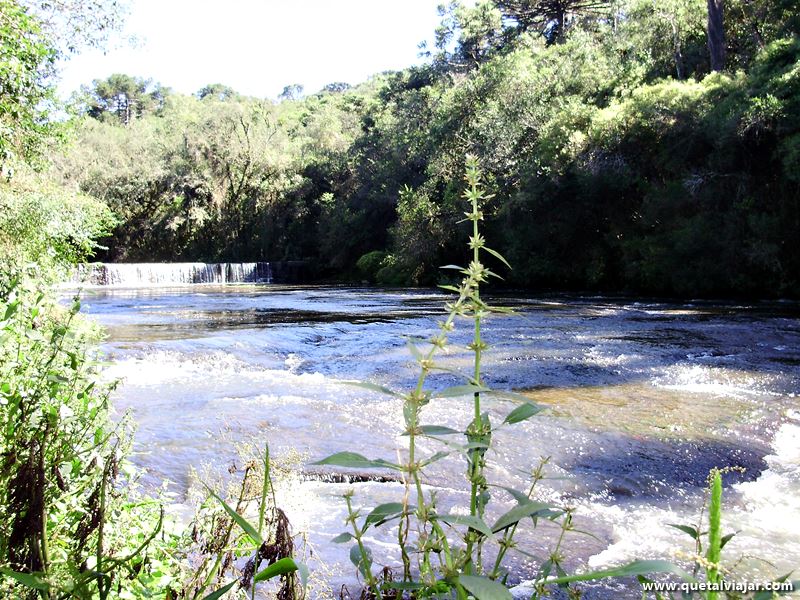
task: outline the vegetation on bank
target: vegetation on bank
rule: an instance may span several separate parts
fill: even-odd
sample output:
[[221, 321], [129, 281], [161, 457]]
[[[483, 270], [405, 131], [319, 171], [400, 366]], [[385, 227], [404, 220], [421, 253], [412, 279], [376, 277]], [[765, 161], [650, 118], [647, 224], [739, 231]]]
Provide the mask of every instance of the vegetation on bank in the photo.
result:
[[306, 97], [290, 85], [279, 102], [243, 97], [224, 85], [209, 85], [191, 97], [121, 74], [85, 87], [75, 98], [75, 140], [52, 171], [60, 181], [106, 202], [120, 221], [100, 258], [119, 261], [222, 260], [305, 260], [312, 276], [400, 284], [434, 284], [440, 265], [455, 261], [464, 240], [455, 225], [461, 218], [457, 183], [466, 153], [478, 156], [495, 199], [486, 209], [488, 235], [515, 266], [508, 285], [563, 290], [596, 290], [691, 296], [797, 297], [800, 293], [800, 102], [800, 11], [788, 0], [729, 1], [724, 4], [725, 69], [712, 71], [706, 31], [707, 3], [702, 0], [554, 2], [483, 0], [471, 9], [455, 3], [443, 9], [443, 21], [426, 65], [378, 75], [355, 87], [335, 83]]

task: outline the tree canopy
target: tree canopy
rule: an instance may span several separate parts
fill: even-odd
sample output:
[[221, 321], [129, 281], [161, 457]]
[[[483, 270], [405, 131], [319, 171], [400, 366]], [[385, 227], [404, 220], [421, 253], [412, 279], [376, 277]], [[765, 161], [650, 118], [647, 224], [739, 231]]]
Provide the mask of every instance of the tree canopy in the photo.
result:
[[[121, 221], [109, 243], [109, 260], [304, 260], [316, 277], [365, 278], [387, 283], [434, 283], [441, 275], [437, 265], [454, 262], [461, 244], [459, 182], [466, 153], [479, 157], [494, 197], [485, 214], [487, 232], [515, 266], [508, 284], [551, 289], [589, 289], [687, 295], [800, 295], [799, 218], [800, 102], [798, 9], [780, 0], [724, 4], [725, 69], [716, 72], [708, 46], [708, 0], [541, 1], [527, 0], [484, 0], [471, 7], [455, 2], [443, 7], [437, 45], [428, 63], [398, 72], [386, 72], [354, 87], [336, 83], [306, 97], [298, 84], [287, 86], [278, 103], [242, 97], [223, 85], [208, 85], [193, 98], [173, 93], [155, 102], [146, 81], [125, 77], [95, 85], [94, 96], [108, 98], [79, 128], [80, 142], [57, 163], [60, 174], [110, 205]], [[127, 90], [122, 99], [105, 89]]]
[[41, 23], [23, 7], [12, 0], [0, 0], [0, 167], [4, 167], [13, 159], [31, 160], [35, 157], [48, 133], [48, 102], [53, 96], [48, 82], [52, 73], [56, 51], [48, 38], [42, 34]]

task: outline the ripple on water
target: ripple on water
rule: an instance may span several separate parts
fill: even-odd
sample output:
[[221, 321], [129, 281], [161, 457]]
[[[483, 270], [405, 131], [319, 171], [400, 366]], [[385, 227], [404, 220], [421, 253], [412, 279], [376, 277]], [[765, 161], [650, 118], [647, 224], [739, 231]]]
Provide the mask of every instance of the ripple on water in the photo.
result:
[[[486, 324], [488, 384], [521, 390], [550, 410], [530, 421], [496, 431], [489, 475], [501, 485], [525, 488], [527, 471], [543, 456], [551, 456], [549, 474], [564, 478], [545, 480], [538, 492], [540, 499], [576, 506], [578, 525], [598, 538], [576, 538], [568, 549], [570, 568], [610, 566], [632, 558], [669, 558], [672, 548], [691, 549], [688, 537], [665, 524], [693, 522], [702, 504], [705, 477], [709, 467], [743, 463], [749, 469], [740, 482], [726, 486], [726, 530], [743, 530], [730, 544], [731, 555], [751, 549], [780, 567], [800, 564], [798, 497], [797, 421], [782, 416], [797, 407], [800, 376], [800, 320], [784, 311], [775, 315], [746, 307], [654, 303], [584, 298], [538, 299], [516, 297], [502, 299], [518, 309], [517, 315], [492, 317]], [[88, 312], [110, 327], [108, 377], [125, 380], [114, 395], [117, 409], [132, 409], [138, 428], [136, 461], [150, 469], [154, 486], [167, 477], [185, 489], [188, 470], [202, 463], [227, 464], [233, 443], [242, 439], [268, 440], [277, 454], [296, 448], [313, 460], [343, 449], [392, 460], [403, 443], [401, 400], [340, 384], [342, 379], [369, 380], [401, 390], [413, 385], [417, 371], [402, 337], [424, 337], [434, 332], [442, 298], [441, 294], [274, 286], [243, 286], [238, 289], [93, 291], [85, 304]], [[345, 549], [327, 542], [340, 531], [345, 512], [339, 496], [349, 485], [299, 477], [285, 488], [281, 499], [297, 528], [306, 528], [318, 554], [347, 583], [353, 575]], [[434, 464], [428, 484], [435, 484], [443, 507], [455, 508], [463, 502], [463, 461], [455, 457]], [[471, 418], [468, 398], [433, 400], [424, 410], [425, 423], [464, 428]], [[358, 503], [366, 506], [397, 499], [396, 483], [356, 483]], [[469, 371], [468, 330], [461, 328], [451, 337], [455, 347], [441, 360], [449, 366]], [[524, 531], [522, 542], [537, 554], [550, 551], [553, 533]], [[377, 533], [375, 555], [392, 562], [391, 532]], [[514, 404], [486, 399], [492, 423], [500, 423]], [[595, 598], [626, 597], [630, 588], [591, 590]], [[530, 563], [514, 561], [515, 577], [532, 576]], [[511, 498], [497, 492], [495, 512], [511, 507]], [[459, 381], [446, 373], [431, 380], [442, 387]], [[436, 443], [423, 441], [420, 449], [434, 453]]]

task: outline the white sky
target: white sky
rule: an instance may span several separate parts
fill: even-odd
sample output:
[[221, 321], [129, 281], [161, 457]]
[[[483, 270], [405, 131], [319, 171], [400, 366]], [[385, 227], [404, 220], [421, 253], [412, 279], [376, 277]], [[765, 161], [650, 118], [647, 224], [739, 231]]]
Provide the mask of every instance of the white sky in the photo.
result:
[[356, 84], [381, 71], [401, 69], [419, 63], [417, 44], [424, 40], [432, 41], [434, 30], [439, 21], [436, 8], [442, 0], [131, 0], [131, 9], [123, 35], [138, 37], [138, 48], [119, 44], [106, 52], [87, 51], [70, 59], [62, 68], [61, 94], [67, 96], [82, 85], [117, 72], [152, 79], [179, 92], [194, 93], [208, 83], [223, 83], [246, 95], [275, 98], [287, 84], [298, 83], [305, 87], [305, 93], [314, 93], [328, 83], [340, 81]]

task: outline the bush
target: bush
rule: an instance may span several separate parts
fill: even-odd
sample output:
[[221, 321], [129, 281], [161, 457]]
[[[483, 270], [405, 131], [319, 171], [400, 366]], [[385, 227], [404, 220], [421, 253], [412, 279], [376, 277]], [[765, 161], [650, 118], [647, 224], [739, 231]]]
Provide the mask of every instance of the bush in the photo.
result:
[[114, 423], [109, 418], [108, 400], [111, 387], [97, 383], [99, 367], [92, 350], [97, 331], [77, 315], [80, 305], [76, 299], [68, 310], [58, 305], [49, 289], [18, 276], [0, 287], [0, 335], [4, 339], [0, 359], [0, 450], [0, 570], [4, 575], [0, 588], [5, 597], [54, 597], [102, 598], [117, 597], [120, 590], [139, 591], [160, 578], [161, 561], [154, 557], [144, 558], [142, 552], [161, 529], [162, 517], [155, 502], [141, 500], [136, 492], [131, 470], [123, 462], [129, 438], [126, 422]]
[[102, 202], [83, 194], [72, 193], [68, 190], [56, 186], [42, 177], [20, 172], [13, 180], [0, 183], [0, 253], [4, 267], [0, 275], [8, 285], [11, 273], [16, 273], [30, 263], [37, 264], [41, 276], [51, 280], [58, 275], [63, 275], [66, 268], [90, 257], [99, 246], [97, 240], [107, 234], [116, 222], [107, 206]]
[[385, 251], [377, 250], [365, 254], [360, 257], [357, 262], [356, 265], [361, 275], [366, 279], [374, 283], [376, 280], [376, 275], [381, 268], [388, 255]]

